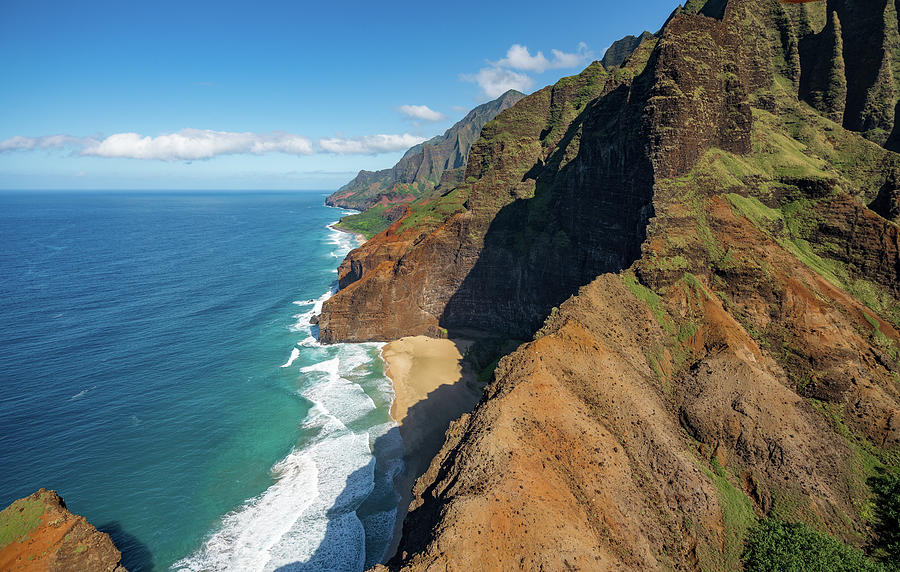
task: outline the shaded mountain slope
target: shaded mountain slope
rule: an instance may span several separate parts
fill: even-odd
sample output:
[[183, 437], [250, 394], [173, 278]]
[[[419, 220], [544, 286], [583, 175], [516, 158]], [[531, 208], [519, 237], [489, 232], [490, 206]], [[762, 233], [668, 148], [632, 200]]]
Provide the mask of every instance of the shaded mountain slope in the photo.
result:
[[[656, 37], [646, 39], [620, 67], [608, 71], [598, 64], [527, 97], [486, 125], [470, 153], [464, 181], [438, 196], [413, 202], [404, 217], [348, 256], [339, 270], [341, 290], [326, 303], [319, 323], [323, 341], [388, 339], [419, 332], [442, 337], [455, 330], [532, 340], [501, 360], [479, 406], [451, 427], [444, 447], [419, 482], [393, 568], [654, 569], [738, 569], [747, 534], [761, 518], [799, 521], [852, 546], [879, 546], [869, 479], [900, 465], [900, 227], [896, 226], [900, 156], [882, 147], [873, 129], [837, 116], [833, 85], [840, 54], [847, 63], [847, 30], [889, 38], [891, 18], [872, 16], [869, 3], [829, 2], [828, 7], [788, 6], [773, 0], [709, 0], [676, 11]], [[854, 89], [872, 102], [866, 109], [894, 109], [896, 95], [846, 76], [846, 111]], [[802, 41], [814, 34], [831, 47], [821, 59], [803, 57]]]

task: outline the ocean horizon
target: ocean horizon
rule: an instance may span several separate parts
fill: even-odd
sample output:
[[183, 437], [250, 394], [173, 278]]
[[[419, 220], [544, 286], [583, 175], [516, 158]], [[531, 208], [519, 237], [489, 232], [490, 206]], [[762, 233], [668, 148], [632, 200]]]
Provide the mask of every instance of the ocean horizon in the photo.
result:
[[0, 238], [7, 247], [0, 254], [0, 368], [4, 390], [0, 400], [0, 499], [5, 505], [42, 487], [59, 491], [70, 509], [112, 536], [129, 570], [359, 570], [381, 561], [393, 535], [398, 500], [392, 479], [402, 468], [403, 446], [389, 413], [393, 392], [379, 355], [381, 344], [319, 345], [311, 320], [335, 287], [337, 265], [356, 244], [355, 236], [328, 227], [347, 211], [323, 206], [327, 192], [147, 191], [0, 191]]

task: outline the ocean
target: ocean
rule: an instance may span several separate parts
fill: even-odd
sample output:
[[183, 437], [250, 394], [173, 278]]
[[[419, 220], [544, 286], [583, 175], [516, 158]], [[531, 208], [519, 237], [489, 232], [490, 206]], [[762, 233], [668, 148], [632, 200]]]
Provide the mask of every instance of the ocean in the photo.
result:
[[310, 320], [335, 286], [337, 264], [356, 243], [353, 236], [327, 228], [345, 212], [322, 205], [326, 193], [161, 193], [0, 193], [0, 506], [45, 487], [59, 491], [70, 509], [113, 537], [129, 570], [360, 570], [382, 560], [393, 531], [398, 499], [391, 480], [402, 467], [403, 446], [388, 410], [394, 395], [379, 356], [380, 344], [318, 345]]

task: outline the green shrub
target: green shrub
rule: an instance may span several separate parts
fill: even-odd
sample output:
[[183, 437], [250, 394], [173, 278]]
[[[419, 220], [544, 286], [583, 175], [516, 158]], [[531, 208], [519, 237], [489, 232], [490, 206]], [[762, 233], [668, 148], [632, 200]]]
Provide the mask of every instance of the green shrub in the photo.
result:
[[893, 569], [900, 569], [900, 471], [895, 470], [878, 477], [869, 478], [869, 484], [876, 496], [875, 507], [876, 527], [879, 537], [875, 544], [876, 548], [885, 551], [885, 561], [891, 565]]
[[744, 550], [745, 570], [756, 572], [822, 572], [881, 571], [886, 570], [880, 564], [866, 557], [861, 550], [847, 545], [802, 523], [791, 523], [769, 518], [760, 521], [751, 531]]

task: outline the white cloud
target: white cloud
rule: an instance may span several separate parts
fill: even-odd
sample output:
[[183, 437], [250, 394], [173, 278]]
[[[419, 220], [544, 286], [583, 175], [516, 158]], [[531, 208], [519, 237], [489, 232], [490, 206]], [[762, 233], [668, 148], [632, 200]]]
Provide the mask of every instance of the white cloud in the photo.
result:
[[526, 46], [514, 43], [507, 52], [506, 57], [496, 62], [495, 66], [539, 73], [543, 72], [549, 69], [556, 69], [577, 67], [593, 57], [592, 53], [584, 42], [580, 42], [577, 47], [577, 51], [573, 53], [568, 53], [555, 49], [551, 50], [553, 60], [548, 60], [540, 50], [533, 57]]
[[81, 154], [90, 156], [161, 160], [166, 161], [210, 159], [218, 155], [233, 154], [262, 154], [276, 152], [299, 155], [308, 155], [313, 153], [312, 142], [307, 138], [292, 134], [279, 132], [264, 134], [258, 134], [247, 132], [230, 132], [194, 129], [184, 129], [178, 132], [151, 137], [133, 133], [120, 133], [112, 135], [82, 149]]
[[88, 138], [80, 138], [60, 134], [55, 135], [36, 137], [30, 137], [16, 136], [2, 140], [0, 140], [0, 152], [40, 149], [57, 149], [69, 146], [83, 146], [92, 140]]
[[490, 67], [482, 68], [477, 74], [461, 75], [462, 80], [477, 83], [488, 97], [495, 98], [510, 89], [525, 91], [533, 86], [534, 82], [532, 77], [523, 72], [542, 73], [550, 69], [574, 68], [585, 64], [593, 58], [593, 53], [584, 42], [580, 42], [575, 52], [567, 53], [557, 49], [551, 49], [552, 58], [548, 59], [540, 50], [533, 56], [526, 45], [514, 44], [507, 50], [506, 57], [496, 61], [489, 61]]
[[481, 88], [485, 95], [491, 98], [498, 97], [510, 89], [514, 89], [520, 91], [525, 91], [531, 88], [535, 81], [528, 75], [497, 67], [490, 67], [488, 68], [482, 68], [476, 75], [464, 75], [460, 77], [465, 81], [477, 83]]
[[425, 105], [403, 105], [399, 107], [400, 112], [411, 118], [427, 121], [441, 121], [445, 119], [445, 115], [431, 109]]
[[535, 56], [531, 56], [527, 47], [519, 44], [514, 44], [509, 49], [505, 58], [498, 61], [495, 65], [499, 67], [507, 67], [520, 70], [533, 71], [539, 73], [549, 68], [551, 64], [546, 58], [540, 50]]
[[567, 53], [554, 49], [550, 49], [553, 56], [552, 65], [553, 68], [572, 68], [584, 64], [593, 59], [593, 52], [589, 50], [584, 42], [579, 42], [577, 52], [573, 53]]
[[261, 133], [184, 129], [177, 132], [155, 136], [146, 136], [132, 132], [118, 133], [105, 137], [75, 137], [68, 135], [57, 135], [37, 137], [14, 136], [0, 141], [0, 152], [27, 151], [41, 149], [69, 149], [82, 156], [169, 161], [187, 161], [211, 159], [220, 155], [282, 153], [296, 155], [309, 155], [319, 152], [345, 155], [354, 154], [374, 154], [404, 150], [427, 139], [410, 134], [382, 134], [348, 138], [340, 137], [319, 139], [316, 145], [310, 138], [283, 132]]
[[419, 143], [423, 142], [428, 139], [410, 134], [378, 134], [363, 137], [345, 138], [325, 138], [318, 141], [319, 147], [325, 152], [344, 155], [349, 154], [373, 154], [405, 150]]

